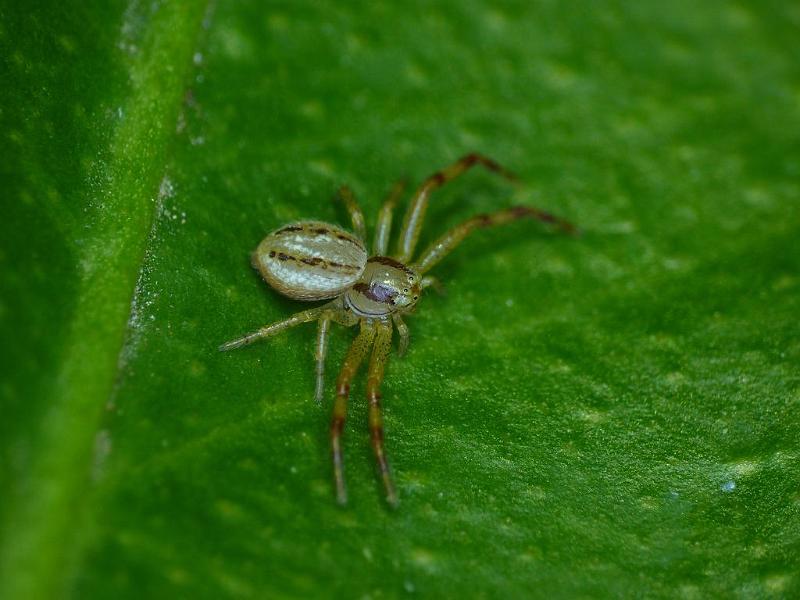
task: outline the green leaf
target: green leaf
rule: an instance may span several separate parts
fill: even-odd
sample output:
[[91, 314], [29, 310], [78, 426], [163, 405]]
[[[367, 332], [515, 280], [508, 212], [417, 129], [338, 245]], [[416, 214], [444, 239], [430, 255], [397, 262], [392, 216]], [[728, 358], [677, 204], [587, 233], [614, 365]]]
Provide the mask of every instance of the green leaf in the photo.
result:
[[[182, 2], [17, 5], [0, 9], [3, 219], [0, 223], [0, 409], [0, 598], [281, 597], [793, 597], [800, 594], [800, 416], [800, 47], [796, 44], [797, 9], [783, 3], [370, 3], [363, 6], [313, 3], [198, 3]], [[313, 326], [298, 327], [259, 345], [222, 355], [218, 344], [308, 306], [277, 296], [249, 266], [249, 252], [274, 228], [301, 217], [347, 223], [333, 192], [345, 182], [355, 190], [370, 224], [393, 182], [404, 176], [416, 183], [467, 151], [484, 152], [521, 175], [518, 187], [473, 171], [434, 194], [421, 245], [470, 216], [517, 204], [538, 206], [578, 222], [584, 235], [572, 240], [529, 221], [476, 233], [435, 269], [448, 294], [426, 293], [410, 323], [410, 354], [391, 361], [383, 388], [388, 449], [402, 504], [393, 512], [384, 504], [368, 441], [363, 380], [354, 385], [345, 439], [350, 505], [334, 504], [328, 442], [332, 383], [354, 331], [334, 327], [328, 364], [328, 395], [322, 407], [313, 403]]]

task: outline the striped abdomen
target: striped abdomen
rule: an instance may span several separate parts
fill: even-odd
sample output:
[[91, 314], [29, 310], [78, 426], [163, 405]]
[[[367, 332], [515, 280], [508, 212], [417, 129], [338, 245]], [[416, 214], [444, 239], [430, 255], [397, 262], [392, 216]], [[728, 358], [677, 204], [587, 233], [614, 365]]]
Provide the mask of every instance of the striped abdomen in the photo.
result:
[[366, 265], [367, 255], [364, 245], [357, 237], [335, 225], [314, 221], [305, 221], [284, 226], [270, 234], [261, 242], [252, 257], [252, 261], [268, 284], [284, 295], [301, 300], [318, 300], [336, 297], [358, 281]]

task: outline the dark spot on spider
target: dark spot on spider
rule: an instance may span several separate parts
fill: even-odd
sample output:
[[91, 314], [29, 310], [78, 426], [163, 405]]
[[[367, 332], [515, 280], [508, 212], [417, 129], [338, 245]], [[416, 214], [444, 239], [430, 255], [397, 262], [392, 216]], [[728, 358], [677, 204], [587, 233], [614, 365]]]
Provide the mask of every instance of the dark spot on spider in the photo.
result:
[[302, 258], [301, 261], [302, 263], [314, 266], [319, 264], [323, 262], [323, 259], [319, 257], [314, 257], [312, 258]]
[[274, 258], [276, 256], [276, 252], [273, 250], [269, 252], [269, 256], [270, 258]]
[[484, 227], [490, 226], [492, 223], [492, 219], [490, 215], [486, 214], [481, 214], [474, 217], [479, 226]]
[[285, 261], [290, 260], [294, 261], [297, 259], [294, 257], [286, 254], [282, 252], [278, 254], [278, 259], [282, 261]]
[[[367, 262], [372, 263], [377, 263], [396, 268], [405, 272], [411, 275], [412, 272], [406, 265], [392, 258], [384, 256], [376, 256], [369, 258]], [[411, 281], [411, 277], [409, 277], [409, 281]]]
[[442, 172], [438, 172], [436, 173], [430, 177], [430, 181], [435, 185], [440, 186], [447, 180], [445, 176]]
[[302, 231], [304, 229], [300, 226], [288, 226], [278, 230], [275, 234], [275, 235], [279, 235], [288, 232]]
[[514, 217], [519, 218], [524, 217], [530, 215], [532, 211], [528, 208], [523, 206], [512, 207], [511, 212]]
[[359, 269], [358, 268], [352, 265], [345, 264], [336, 262], [330, 262], [329, 261], [328, 266], [335, 268], [340, 268], [344, 270], [351, 271], [356, 271]]
[[329, 232], [329, 230], [325, 228], [316, 228], [318, 229], [313, 229], [312, 232], [322, 235], [323, 234], [325, 234]]
[[369, 285], [359, 282], [353, 286], [353, 289], [364, 295], [367, 298], [373, 301], [386, 304], [394, 305], [397, 294], [396, 289], [377, 283]]

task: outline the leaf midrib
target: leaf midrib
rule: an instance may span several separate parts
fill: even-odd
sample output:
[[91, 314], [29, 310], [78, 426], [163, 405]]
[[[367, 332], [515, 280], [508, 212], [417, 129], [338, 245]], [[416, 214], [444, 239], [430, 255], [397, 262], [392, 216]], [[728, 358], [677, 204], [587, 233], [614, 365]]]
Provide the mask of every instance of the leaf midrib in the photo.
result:
[[[206, 2], [165, 3], [150, 17], [143, 32], [139, 51], [129, 59], [128, 70], [131, 87], [121, 120], [111, 139], [105, 182], [92, 229], [81, 245], [78, 297], [59, 368], [37, 436], [36, 453], [8, 514], [7, 534], [0, 547], [0, 598], [53, 598], [63, 593], [69, 567], [79, 556], [78, 530], [87, 510], [84, 493], [87, 486], [95, 437], [116, 377], [118, 357], [124, 340], [132, 298], [156, 210], [155, 195], [164, 170], [169, 140], [173, 134], [200, 27], [206, 11]], [[92, 191], [87, 185], [87, 205]]]

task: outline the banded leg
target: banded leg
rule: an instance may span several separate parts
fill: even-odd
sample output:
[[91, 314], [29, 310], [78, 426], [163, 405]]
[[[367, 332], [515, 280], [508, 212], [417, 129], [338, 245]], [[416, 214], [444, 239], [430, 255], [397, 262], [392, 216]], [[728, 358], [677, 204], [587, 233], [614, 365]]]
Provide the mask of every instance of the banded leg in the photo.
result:
[[385, 367], [391, 347], [392, 327], [389, 323], [378, 323], [374, 347], [370, 362], [367, 384], [367, 394], [369, 405], [369, 425], [371, 442], [385, 490], [387, 502], [393, 507], [397, 505], [398, 501], [384, 449], [384, 430], [380, 402], [382, 397], [379, 390], [384, 374]]
[[423, 219], [429, 200], [430, 193], [469, 169], [478, 164], [512, 181], [516, 181], [516, 176], [492, 160], [480, 154], [471, 153], [464, 156], [454, 163], [426, 179], [414, 195], [405, 216], [398, 244], [398, 260], [405, 263], [409, 262], [413, 256], [415, 246], [420, 234]]
[[345, 205], [351, 219], [355, 234], [363, 241], [366, 237], [365, 222], [363, 214], [359, 206], [351, 189], [347, 186], [342, 186], [339, 190], [339, 195]]
[[392, 317], [394, 324], [397, 328], [399, 336], [398, 352], [398, 356], [401, 357], [406, 353], [409, 343], [409, 339], [410, 339], [408, 326], [404, 322], [401, 315], [398, 313], [394, 313]]
[[248, 345], [260, 339], [274, 335], [284, 330], [300, 324], [316, 320], [327, 310], [327, 306], [323, 306], [297, 313], [284, 320], [270, 324], [242, 337], [223, 344], [219, 347], [219, 351], [227, 351]]
[[328, 332], [331, 319], [329, 315], [322, 315], [318, 322], [318, 328], [317, 341], [315, 353], [316, 367], [316, 375], [315, 398], [316, 402], [321, 402], [323, 397], [324, 387], [324, 380], [325, 362], [328, 346]]
[[505, 224], [523, 218], [534, 218], [546, 223], [557, 225], [560, 229], [567, 233], [574, 234], [576, 229], [572, 223], [535, 208], [523, 206], [516, 206], [495, 213], [478, 215], [447, 232], [425, 250], [412, 268], [421, 274], [429, 270], [456, 247], [470, 232], [477, 228], [482, 228]]
[[395, 184], [384, 202], [379, 213], [376, 228], [373, 249], [373, 254], [380, 256], [387, 254], [393, 216], [393, 211], [397, 203], [405, 188], [406, 182], [402, 179]]
[[362, 320], [360, 331], [351, 346], [346, 357], [337, 381], [336, 389], [337, 389], [330, 430], [335, 482], [337, 499], [340, 504], [345, 504], [347, 500], [346, 490], [344, 480], [344, 472], [341, 439], [346, 417], [347, 405], [350, 389], [350, 384], [360, 365], [370, 348], [375, 335], [375, 327], [368, 321]]

